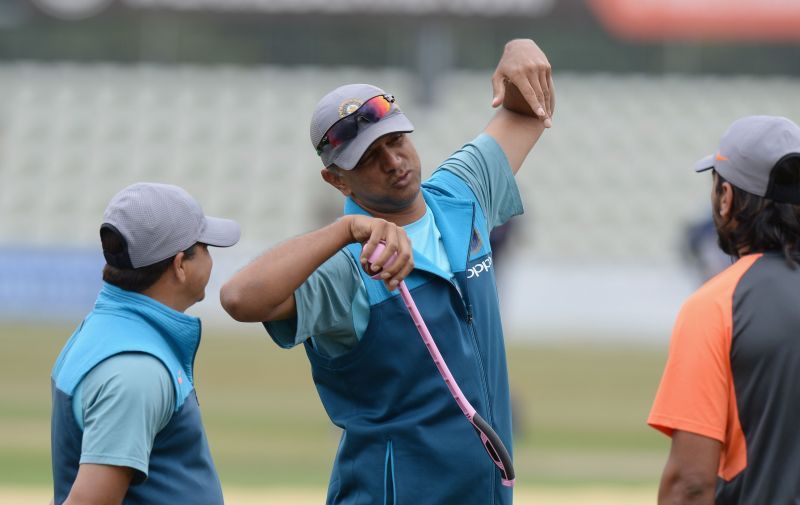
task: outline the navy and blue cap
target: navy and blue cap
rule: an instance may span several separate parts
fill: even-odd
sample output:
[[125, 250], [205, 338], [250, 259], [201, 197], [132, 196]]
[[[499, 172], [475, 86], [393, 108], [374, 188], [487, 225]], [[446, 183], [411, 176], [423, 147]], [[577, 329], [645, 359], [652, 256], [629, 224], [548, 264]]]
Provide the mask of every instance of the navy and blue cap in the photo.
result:
[[310, 137], [312, 145], [318, 152], [325, 167], [334, 165], [345, 170], [353, 169], [373, 142], [384, 135], [391, 133], [413, 131], [414, 127], [394, 101], [391, 105], [391, 109], [388, 114], [377, 122], [359, 122], [357, 135], [352, 139], [334, 148], [319, 149], [326, 134], [333, 125], [345, 117], [356, 112], [367, 100], [380, 95], [392, 96], [378, 87], [367, 84], [349, 84], [338, 87], [323, 97], [316, 106], [311, 120]]
[[800, 204], [800, 187], [784, 185], [774, 177], [773, 170], [779, 162], [790, 157], [800, 157], [800, 126], [785, 117], [759, 115], [743, 117], [732, 123], [721, 139], [717, 152], [707, 156], [695, 163], [695, 172], [702, 172], [713, 169], [728, 182], [749, 193], [783, 203]]

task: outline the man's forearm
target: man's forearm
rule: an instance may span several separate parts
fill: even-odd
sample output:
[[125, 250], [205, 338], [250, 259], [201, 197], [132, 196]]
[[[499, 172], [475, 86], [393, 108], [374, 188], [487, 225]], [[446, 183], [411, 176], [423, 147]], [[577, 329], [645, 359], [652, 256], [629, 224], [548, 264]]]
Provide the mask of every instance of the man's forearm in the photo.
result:
[[715, 439], [685, 431], [675, 430], [672, 435], [672, 444], [669, 457], [664, 469], [659, 489], [658, 505], [713, 505], [719, 460], [722, 443]]
[[555, 100], [551, 66], [546, 56], [532, 40], [511, 40], [506, 46], [492, 78], [494, 96], [492, 107], [504, 106], [495, 115], [484, 130], [496, 140], [505, 153], [512, 170], [516, 174], [527, 156], [541, 135], [545, 127], [550, 127]]
[[667, 481], [663, 479], [659, 490], [658, 505], [713, 505], [714, 501], [715, 487], [713, 483], [706, 481], [688, 479], [677, 476]]
[[222, 288], [220, 295], [223, 307], [236, 320], [253, 322], [280, 319], [288, 316], [285, 310], [280, 310], [293, 296], [295, 290], [321, 265], [343, 247], [353, 241], [349, 226], [348, 216], [318, 230], [288, 240], [267, 251], [233, 276]]
[[74, 482], [64, 505], [120, 505], [123, 501], [134, 473], [133, 468], [109, 465], [81, 464]]
[[664, 468], [659, 488], [658, 505], [713, 505], [716, 480], [713, 466], [709, 467], [710, 463], [705, 465], [695, 466], [698, 460], [714, 461], [708, 457], [704, 458], [699, 456], [691, 461], [686, 461], [686, 451], [679, 445], [673, 445], [671, 456]]

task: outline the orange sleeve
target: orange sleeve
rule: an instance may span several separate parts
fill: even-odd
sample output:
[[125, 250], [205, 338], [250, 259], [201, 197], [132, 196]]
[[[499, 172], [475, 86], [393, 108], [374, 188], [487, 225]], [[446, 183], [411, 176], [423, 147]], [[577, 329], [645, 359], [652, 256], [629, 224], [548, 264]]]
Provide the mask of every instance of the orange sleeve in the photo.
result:
[[648, 421], [649, 425], [671, 436], [674, 430], [686, 431], [715, 439], [725, 444], [731, 388], [730, 374], [731, 308], [725, 304], [725, 297], [718, 297], [712, 286], [704, 286], [685, 303], [680, 312], [673, 330], [667, 362]]
[[670, 436], [676, 429], [715, 439], [723, 443], [718, 474], [725, 480], [731, 480], [747, 466], [747, 451], [746, 442], [739, 420], [737, 401], [730, 361], [733, 327], [733, 294], [740, 279], [762, 254], [753, 254], [741, 258], [733, 265], [708, 282], [689, 298], [680, 311], [673, 331], [667, 363], [647, 424]]

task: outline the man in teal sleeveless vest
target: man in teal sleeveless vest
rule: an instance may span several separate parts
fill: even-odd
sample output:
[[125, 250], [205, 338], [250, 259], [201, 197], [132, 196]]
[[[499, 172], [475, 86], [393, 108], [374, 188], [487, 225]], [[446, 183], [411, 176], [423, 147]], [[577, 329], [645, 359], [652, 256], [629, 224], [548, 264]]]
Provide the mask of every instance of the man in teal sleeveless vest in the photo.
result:
[[[422, 184], [420, 161], [409, 135], [413, 127], [390, 94], [374, 86], [359, 84], [341, 86], [321, 99], [312, 117], [311, 140], [323, 163], [322, 178], [346, 196], [345, 216], [331, 225], [287, 241], [269, 251], [235, 275], [221, 290], [222, 306], [238, 321], [263, 321], [272, 338], [283, 348], [304, 343], [318, 393], [332, 421], [344, 430], [328, 488], [328, 504], [423, 504], [496, 505], [512, 503], [511, 489], [502, 486], [499, 473], [449, 393], [396, 290], [401, 279], [406, 282], [450, 370], [469, 401], [511, 449], [511, 417], [506, 361], [489, 238], [489, 231], [523, 210], [514, 175], [550, 121], [553, 105], [551, 70], [546, 57], [532, 40], [509, 41], [493, 77], [495, 106], [502, 105], [483, 132], [447, 160]], [[372, 263], [376, 273], [393, 253], [398, 259], [380, 272], [381, 280], [374, 280], [362, 268], [379, 241], [386, 242], [386, 251]]]
[[106, 210], [100, 233], [106, 264], [103, 271], [104, 284], [93, 309], [70, 338], [58, 358], [52, 372], [53, 411], [51, 424], [54, 504], [112, 504], [223, 503], [220, 483], [210, 453], [193, 385], [193, 365], [200, 339], [200, 320], [183, 312], [202, 298], [213, 265], [207, 246], [233, 246], [240, 237], [240, 227], [235, 221], [205, 216], [199, 204], [181, 187], [141, 182], [127, 187], [113, 197]]

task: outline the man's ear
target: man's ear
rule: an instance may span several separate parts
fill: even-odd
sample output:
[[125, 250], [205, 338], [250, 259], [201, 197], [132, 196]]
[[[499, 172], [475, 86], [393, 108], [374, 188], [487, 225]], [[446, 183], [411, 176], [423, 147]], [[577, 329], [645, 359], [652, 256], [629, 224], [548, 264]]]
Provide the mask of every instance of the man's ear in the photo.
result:
[[726, 181], [722, 183], [722, 192], [719, 198], [719, 214], [723, 219], [728, 220], [731, 218], [731, 212], [733, 205], [734, 194], [733, 189], [730, 183]]
[[350, 196], [351, 192], [346, 182], [337, 169], [333, 169], [323, 168], [320, 173], [324, 181], [331, 185], [341, 192], [346, 197]]
[[186, 271], [184, 267], [184, 263], [186, 258], [184, 252], [179, 252], [174, 258], [172, 263], [171, 268], [178, 282], [183, 283], [186, 281]]

